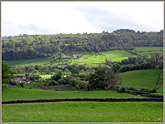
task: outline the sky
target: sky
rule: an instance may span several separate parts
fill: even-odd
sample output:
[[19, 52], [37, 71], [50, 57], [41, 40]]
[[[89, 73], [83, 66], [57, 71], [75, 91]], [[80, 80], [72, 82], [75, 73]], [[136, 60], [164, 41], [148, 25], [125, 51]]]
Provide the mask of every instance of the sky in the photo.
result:
[[1, 23], [2, 27], [1, 31], [3, 36], [11, 36], [23, 34], [56, 34], [63, 33], [68, 34], [73, 33], [71, 34], [82, 33], [99, 33], [105, 31], [112, 32], [118, 29], [132, 29], [136, 31], [159, 31], [163, 29], [164, 25], [164, 16], [163, 18], [164, 13], [163, 2], [104, 2], [73, 2], [74, 1], [66, 2], [6, 2], [2, 1], [1, 4], [2, 7], [1, 12]]

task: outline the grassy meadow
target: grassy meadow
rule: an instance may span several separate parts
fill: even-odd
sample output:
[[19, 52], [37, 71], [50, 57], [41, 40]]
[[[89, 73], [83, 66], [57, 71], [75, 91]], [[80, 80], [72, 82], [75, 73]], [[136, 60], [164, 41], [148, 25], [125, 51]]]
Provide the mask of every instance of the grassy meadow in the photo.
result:
[[15, 88], [8, 88], [6, 89], [2, 89], [2, 101], [22, 100], [28, 100], [45, 99], [57, 99], [74, 98], [145, 98], [147, 97], [140, 96], [136, 96], [131, 94], [125, 93], [120, 93], [116, 91], [106, 91], [102, 90], [94, 91], [62, 91], [48, 90], [44, 90], [36, 88], [31, 89]]
[[72, 64], [76, 63], [81, 64], [94, 64], [105, 63], [105, 61], [106, 57], [109, 61], [109, 59], [114, 62], [119, 62], [124, 59], [126, 59], [131, 56], [135, 56], [134, 54], [127, 52], [123, 50], [113, 50], [115, 51], [110, 51], [95, 53], [87, 53], [81, 54], [84, 56], [78, 59], [72, 59]]
[[[82, 57], [78, 59], [64, 59], [59, 61], [53, 62], [55, 63], [50, 63], [51, 59], [49, 58], [42, 58], [32, 59], [16, 60], [11, 60], [6, 62], [10, 65], [8, 66], [24, 66], [37, 65], [52, 64], [50, 65], [67, 64], [76, 64], [74, 63], [82, 64], [86, 64], [90, 66], [94, 65], [97, 66], [99, 65], [97, 64], [105, 64], [105, 61], [106, 57], [109, 61], [109, 59], [114, 62], [119, 62], [123, 60], [123, 59], [127, 59], [128, 57], [132, 57], [137, 55], [128, 52], [124, 50], [114, 50], [112, 51], [108, 51], [96, 53], [81, 53]], [[163, 53], [162, 50], [164, 48], [160, 47], [135, 47], [133, 51], [137, 53], [139, 55], [150, 55], [152, 53], [158, 53], [162, 54]]]
[[[35, 103], [13, 104], [2, 104], [2, 121], [5, 122], [163, 122], [163, 102], [56, 102], [54, 103]], [[2, 88], [2, 101], [28, 100], [51, 99], [91, 98], [148, 98], [150, 97], [138, 96], [126, 93], [122, 93], [115, 91], [102, 90], [86, 91], [64, 91], [48, 90], [44, 90], [39, 88], [25, 89], [28, 87], [32, 87], [44, 85], [40, 82], [32, 82], [29, 84], [24, 84], [25, 88]], [[105, 65], [105, 59], [111, 60], [113, 62], [119, 62], [131, 56], [144, 55], [149, 55], [156, 52], [162, 54], [161, 47], [135, 47], [134, 51], [137, 55], [131, 53], [124, 50], [118, 50], [110, 51], [95, 53], [81, 53], [82, 57], [78, 59], [60, 59], [56, 61], [47, 58], [18, 60], [8, 61], [9, 66], [23, 66], [40, 65], [44, 65], [75, 64], [76, 63], [80, 65], [83, 64], [90, 67], [95, 66]], [[119, 87], [129, 88], [133, 88], [139, 90], [142, 88], [153, 90], [158, 82], [160, 77], [160, 73], [162, 73], [162, 69], [146, 69], [144, 70], [137, 70], [120, 73], [119, 76], [121, 80], [121, 84]], [[163, 95], [163, 79], [158, 89], [156, 94]], [[46, 79], [51, 78], [52, 75], [44, 73], [46, 75], [40, 75], [41, 79]], [[10, 86], [7, 84], [3, 84], [3, 86]], [[57, 85], [50, 85], [53, 87], [57, 87]]]
[[13, 66], [17, 65], [21, 66], [25, 66], [38, 65], [43, 65], [47, 63], [48, 63], [49, 59], [47, 58], [38, 58], [34, 59], [30, 59], [18, 60], [20, 61], [16, 60], [8, 60], [7, 62], [9, 66]]
[[49, 103], [17, 104], [12, 104], [2, 105], [2, 121], [5, 122], [142, 122], [163, 122], [163, 103], [161, 102], [59, 102], [55, 103]]
[[44, 75], [40, 75], [40, 76], [42, 79], [46, 79], [51, 78], [52, 75], [48, 74]]
[[121, 81], [121, 86], [123, 87], [132, 88], [130, 87], [137, 89], [145, 88], [148, 89], [152, 90], [155, 87], [159, 80], [160, 74], [163, 71], [160, 69], [147, 69], [145, 70], [140, 70], [130, 71], [122, 73], [120, 73]]
[[134, 53], [136, 51], [137, 54], [140, 55], [149, 55], [153, 53], [158, 53], [163, 54], [163, 48], [161, 47], [135, 47], [134, 51], [133, 49]]
[[96, 64], [105, 64], [105, 60], [107, 57], [108, 61], [110, 59], [112, 61], [119, 62], [124, 59], [126, 59], [130, 56], [135, 56], [134, 54], [127, 52], [123, 50], [113, 50], [115, 51], [110, 51], [95, 53], [81, 53], [82, 57], [78, 59], [66, 59], [62, 60], [52, 63], [50, 63], [51, 60], [47, 58], [32, 59], [18, 60], [20, 61], [15, 60], [7, 61], [10, 67], [11, 66], [23, 66], [40, 65], [49, 64], [53, 65], [64, 64], [74, 64], [78, 63], [79, 65], [83, 64], [92, 65], [99, 66]]

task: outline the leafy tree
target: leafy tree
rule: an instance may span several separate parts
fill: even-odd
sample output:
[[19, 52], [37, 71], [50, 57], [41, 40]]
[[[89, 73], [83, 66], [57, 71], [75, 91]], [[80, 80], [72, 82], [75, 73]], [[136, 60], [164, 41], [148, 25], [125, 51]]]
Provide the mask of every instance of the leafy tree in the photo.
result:
[[51, 77], [52, 80], [56, 80], [56, 81], [60, 79], [61, 79], [62, 75], [62, 73], [60, 72], [56, 72], [58, 73], [52, 76]]
[[4, 83], [8, 80], [10, 80], [14, 78], [15, 78], [15, 76], [16, 72], [11, 70], [7, 63], [8, 62], [2, 61], [2, 82]]
[[29, 74], [27, 72], [25, 75], [26, 79], [30, 78], [29, 77]]
[[79, 74], [79, 72], [80, 72], [78, 68], [74, 67], [76, 68], [71, 69], [71, 73], [74, 74]]
[[54, 80], [50, 80], [49, 83], [49, 85], [58, 85], [59, 83], [58, 82]]
[[121, 65], [118, 63], [115, 64], [111, 67], [112, 69], [115, 73], [119, 72], [120, 68], [121, 70]]
[[105, 68], [107, 69], [103, 68], [98, 70], [96, 72], [89, 77], [89, 89], [108, 89], [114, 86], [119, 83], [118, 79], [119, 79], [117, 75], [117, 73], [116, 73], [111, 69]]
[[160, 65], [161, 64], [161, 60], [163, 60], [163, 57], [158, 53], [155, 53], [151, 54], [150, 62], [152, 62], [150, 63], [156, 66]]

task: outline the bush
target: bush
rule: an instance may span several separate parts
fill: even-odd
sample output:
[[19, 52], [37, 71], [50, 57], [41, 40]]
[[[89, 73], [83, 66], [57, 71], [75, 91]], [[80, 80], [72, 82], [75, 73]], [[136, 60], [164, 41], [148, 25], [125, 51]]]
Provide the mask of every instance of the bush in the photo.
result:
[[59, 83], [57, 81], [51, 80], [49, 81], [49, 85], [58, 85]]
[[61, 84], [67, 84], [67, 81], [64, 79], [62, 78], [58, 80], [58, 83]]
[[23, 87], [24, 87], [24, 83], [20, 83], [20, 86]]
[[152, 91], [152, 93], [156, 93], [157, 91], [155, 87]]
[[79, 85], [79, 89], [87, 89], [88, 83], [84, 81], [80, 81], [78, 85]]
[[126, 91], [124, 87], [121, 87], [119, 91], [119, 92], [124, 93]]
[[149, 93], [151, 91], [147, 90], [149, 89], [141, 88], [139, 92], [142, 93]]
[[9, 84], [14, 85], [16, 85], [16, 82], [15, 81], [11, 81], [10, 83], [9, 81]]
[[119, 86], [112, 86], [108, 89], [113, 90], [119, 91]]
[[60, 79], [61, 79], [62, 73], [60, 72], [56, 72], [58, 73], [54, 75], [50, 78], [53, 80], [57, 80], [56, 81]]
[[129, 90], [134, 91], [138, 91], [132, 87], [130, 88], [127, 89]]
[[87, 89], [88, 83], [84, 81], [82, 81], [78, 78], [73, 77], [69, 80], [69, 84], [72, 86], [77, 88], [78, 89]]

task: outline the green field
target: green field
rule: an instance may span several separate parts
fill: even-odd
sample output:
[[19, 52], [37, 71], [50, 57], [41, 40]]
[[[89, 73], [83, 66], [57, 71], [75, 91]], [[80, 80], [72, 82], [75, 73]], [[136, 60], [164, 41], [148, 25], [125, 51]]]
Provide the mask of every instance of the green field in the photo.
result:
[[[9, 66], [13, 66], [17, 65], [22, 66], [38, 65], [51, 64], [55, 65], [60, 64], [76, 64], [74, 63], [82, 64], [93, 65], [104, 64], [106, 57], [109, 61], [109, 59], [114, 62], [119, 62], [124, 59], [126, 59], [131, 56], [137, 56], [124, 50], [114, 50], [112, 51], [108, 51], [96, 53], [79, 53], [83, 56], [81, 58], [77, 59], [64, 59], [54, 63], [49, 63], [51, 60], [47, 58], [28, 59], [22, 60], [15, 60], [7, 61], [9, 65]], [[163, 53], [162, 50], [164, 48], [160, 47], [135, 47], [135, 49], [131, 51], [137, 51], [135, 52], [139, 55], [150, 55], [152, 53]]]
[[142, 122], [163, 122], [163, 103], [161, 102], [59, 102], [55, 103], [44, 103], [14, 104], [2, 105], [2, 121], [5, 122]]
[[148, 69], [144, 70], [138, 70], [125, 72], [120, 74], [121, 80], [121, 86], [123, 87], [132, 88], [130, 87], [137, 89], [145, 88], [148, 89], [153, 90], [156, 85], [156, 83], [158, 83], [160, 75], [160, 73], [163, 71], [160, 69]]
[[150, 55], [152, 53], [158, 53], [163, 54], [163, 47], [134, 47], [136, 48], [132, 51], [136, 51], [138, 55]]
[[84, 56], [78, 59], [72, 59], [72, 65], [73, 63], [84, 64], [94, 64], [105, 63], [105, 61], [106, 57], [109, 61], [109, 59], [114, 62], [115, 60], [115, 62], [119, 62], [124, 59], [126, 59], [130, 56], [135, 56], [134, 54], [127, 52], [123, 50], [113, 50], [115, 51], [110, 51], [95, 53], [85, 53], [81, 54]]
[[46, 79], [51, 78], [52, 75], [46, 74], [48, 75], [41, 75], [39, 76], [43, 79]]
[[132, 94], [125, 93], [121, 93], [114, 91], [61, 91], [47, 90], [37, 89], [32, 89], [14, 88], [8, 88], [6, 89], [2, 89], [2, 101], [20, 100], [28, 100], [45, 99], [57, 99], [74, 98], [144, 98], [146, 97], [132, 95]]
[[[135, 56], [134, 54], [127, 52], [123, 50], [113, 50], [115, 51], [110, 51], [95, 53], [81, 53], [82, 57], [78, 59], [66, 59], [53, 63], [54, 65], [61, 64], [71, 64], [69, 63], [74, 64], [76, 63], [81, 64], [104, 64], [106, 58], [116, 62], [118, 62], [124, 59], [126, 59], [130, 56]], [[22, 66], [39, 65], [50, 64], [50, 59], [46, 58], [38, 58], [36, 59], [32, 59], [18, 60], [20, 61], [16, 60], [7, 61], [9, 65], [9, 66], [13, 66], [17, 65]]]
[[35, 59], [31, 59], [17, 60], [9, 60], [11, 61], [8, 60], [7, 62], [9, 66], [19, 65], [20, 66], [25, 66], [38, 65], [43, 65], [47, 63], [48, 63], [49, 59], [47, 58], [37, 58]]

